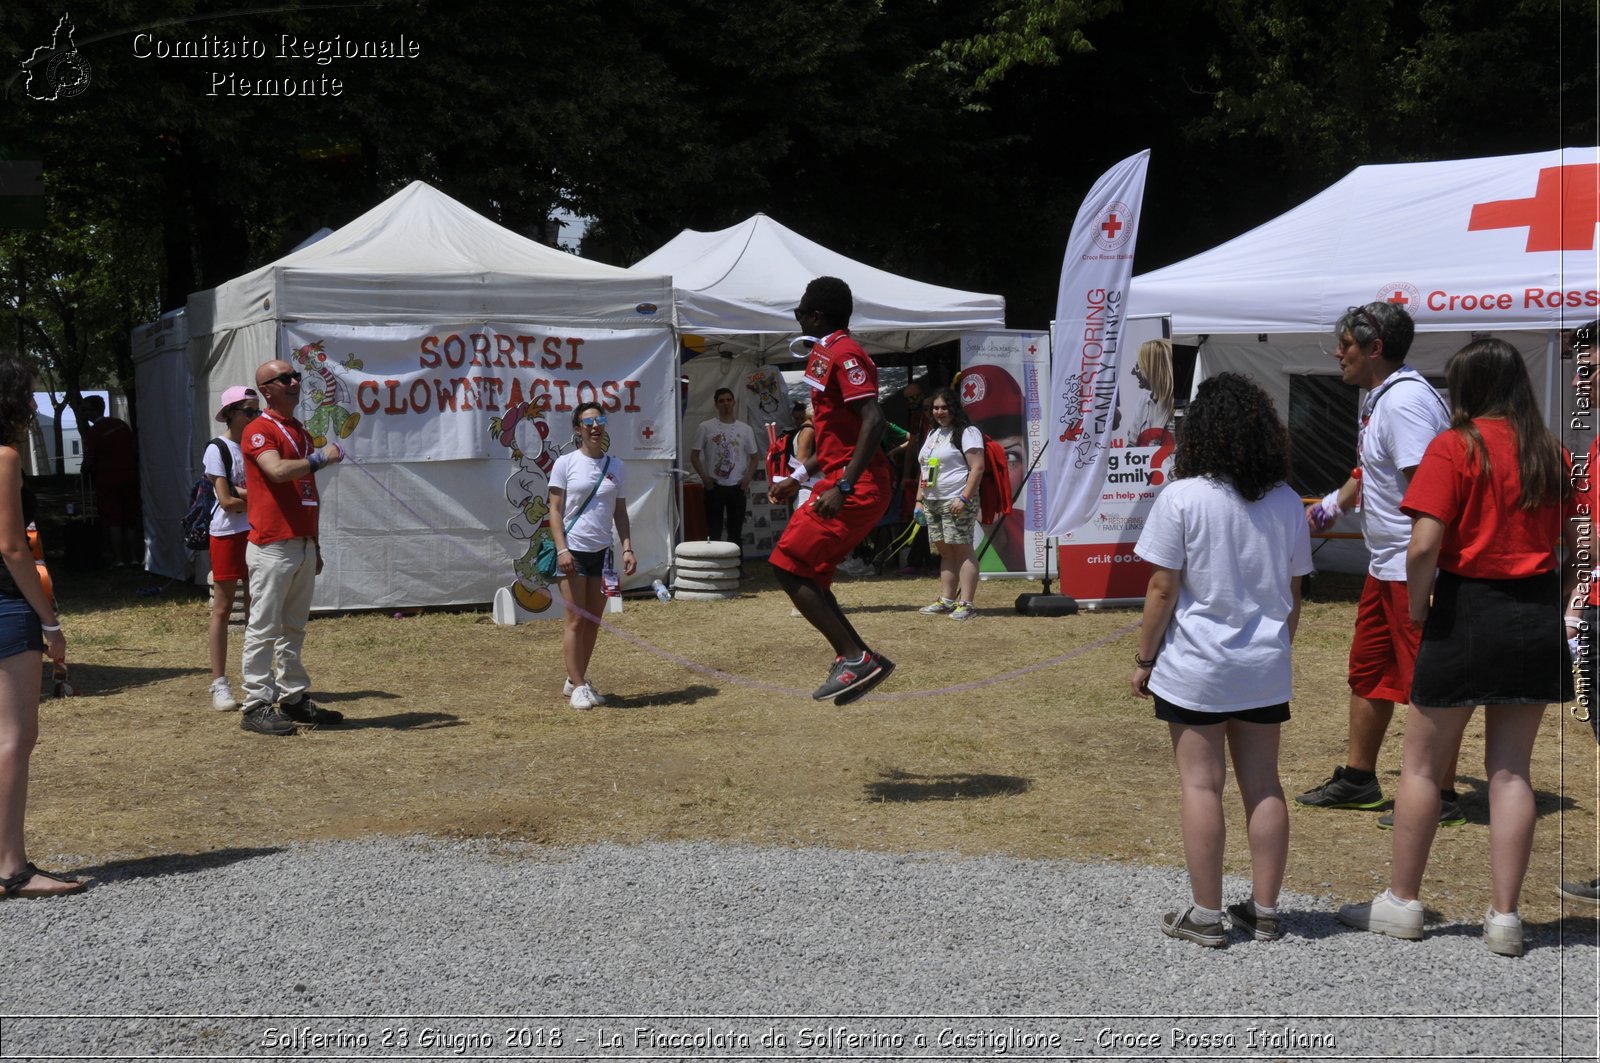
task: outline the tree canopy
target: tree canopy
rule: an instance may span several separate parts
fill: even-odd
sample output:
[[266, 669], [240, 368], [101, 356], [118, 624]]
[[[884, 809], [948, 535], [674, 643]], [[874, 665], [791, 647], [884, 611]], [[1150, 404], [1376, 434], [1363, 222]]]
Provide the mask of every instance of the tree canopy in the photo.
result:
[[[769, 3], [629, 0], [405, 0], [345, 6], [290, 5], [241, 13], [191, 0], [87, 0], [71, 8], [78, 48], [90, 71], [84, 92], [48, 102], [28, 96], [14, 77], [0, 106], [0, 159], [42, 159], [48, 209], [46, 227], [0, 234], [0, 289], [13, 336], [72, 388], [131, 380], [125, 329], [286, 251], [322, 226], [337, 227], [413, 179], [423, 179], [514, 230], [538, 237], [557, 208], [593, 218], [582, 254], [627, 265], [684, 228], [719, 228], [760, 210], [844, 253], [924, 280], [1005, 294], [1013, 326], [1042, 327], [1049, 319], [1065, 233], [1089, 184], [1117, 159], [1153, 148], [1138, 264], [1142, 270], [1194, 253], [1279, 213], [1361, 164], [1525, 151], [1596, 142], [1595, 7], [1548, 0], [1356, 0], [1334, 7], [1308, 0], [773, 0]], [[0, 51], [19, 65], [49, 40], [62, 12], [37, 4], [0, 12]], [[335, 42], [414, 42], [417, 58], [370, 59], [279, 54], [284, 41]], [[241, 83], [341, 79], [341, 94], [243, 94]], [[214, 56], [220, 43], [260, 42], [266, 56]]]

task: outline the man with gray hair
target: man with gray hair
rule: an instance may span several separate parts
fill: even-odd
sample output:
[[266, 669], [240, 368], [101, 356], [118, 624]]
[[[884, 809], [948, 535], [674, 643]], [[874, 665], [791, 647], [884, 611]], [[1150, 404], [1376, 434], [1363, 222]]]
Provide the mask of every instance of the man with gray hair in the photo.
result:
[[[1377, 760], [1396, 702], [1407, 703], [1422, 630], [1410, 621], [1406, 582], [1407, 553], [1412, 524], [1399, 505], [1429, 443], [1450, 424], [1448, 407], [1424, 377], [1404, 363], [1416, 330], [1411, 317], [1398, 305], [1376, 302], [1347, 309], [1334, 327], [1342, 380], [1367, 391], [1359, 411], [1358, 464], [1345, 484], [1306, 510], [1313, 530], [1324, 530], [1344, 511], [1360, 502], [1362, 534], [1371, 557], [1360, 600], [1349, 660], [1348, 680], [1351, 689], [1347, 762], [1319, 786], [1294, 798], [1302, 806], [1378, 810], [1385, 802], [1376, 774]], [[1442, 779], [1440, 825], [1453, 826], [1465, 823], [1454, 787], [1455, 769], [1453, 762]], [[1392, 827], [1392, 815], [1379, 818], [1379, 827]]]

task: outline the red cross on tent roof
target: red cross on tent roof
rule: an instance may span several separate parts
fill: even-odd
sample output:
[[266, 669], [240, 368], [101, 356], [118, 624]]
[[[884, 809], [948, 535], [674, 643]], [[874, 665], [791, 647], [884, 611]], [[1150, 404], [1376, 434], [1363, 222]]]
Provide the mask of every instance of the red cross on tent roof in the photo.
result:
[[1600, 163], [1541, 168], [1534, 196], [1527, 198], [1473, 204], [1468, 231], [1524, 227], [1528, 229], [1526, 252], [1559, 251], [1587, 251], [1595, 249], [1595, 230], [1600, 221]]

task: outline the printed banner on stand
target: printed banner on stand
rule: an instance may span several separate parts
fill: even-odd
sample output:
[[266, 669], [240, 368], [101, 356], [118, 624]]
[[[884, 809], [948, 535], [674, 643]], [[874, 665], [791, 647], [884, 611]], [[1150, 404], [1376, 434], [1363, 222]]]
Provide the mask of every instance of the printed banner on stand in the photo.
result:
[[579, 402], [597, 401], [614, 421], [608, 451], [623, 459], [671, 457], [675, 444], [674, 370], [676, 349], [670, 332], [660, 329], [620, 330], [554, 328], [517, 324], [442, 324], [417, 326], [357, 326], [302, 321], [284, 325], [282, 357], [304, 375], [298, 415], [315, 438], [344, 440], [365, 463], [454, 460], [498, 456], [485, 428], [490, 418], [541, 409], [556, 443], [570, 439], [570, 415]]
[[973, 424], [1006, 448], [1008, 485], [1014, 499], [1014, 512], [993, 526], [982, 529], [983, 536], [974, 543], [981, 557], [980, 570], [986, 574], [1043, 576], [1049, 543], [1043, 533], [1045, 461], [1034, 462], [1045, 446], [1042, 391], [1050, 362], [1049, 335], [1008, 329], [967, 333], [961, 337], [961, 374], [956, 387], [958, 397]]
[[1117, 407], [1117, 380], [1127, 299], [1149, 154], [1148, 148], [1107, 171], [1089, 192], [1075, 220], [1065, 254], [1058, 295], [1046, 455], [1050, 473], [1046, 485], [1046, 534], [1064, 537], [1091, 519], [1101, 499]]
[[1109, 441], [1105, 474], [1091, 519], [1057, 540], [1061, 591], [1083, 602], [1143, 598], [1147, 588], [1152, 566], [1136, 558], [1133, 551], [1156, 496], [1170, 477], [1171, 456], [1175, 448], [1174, 419], [1176, 400], [1169, 324], [1166, 318], [1129, 318], [1122, 338], [1130, 357], [1123, 359], [1118, 374], [1118, 405]]

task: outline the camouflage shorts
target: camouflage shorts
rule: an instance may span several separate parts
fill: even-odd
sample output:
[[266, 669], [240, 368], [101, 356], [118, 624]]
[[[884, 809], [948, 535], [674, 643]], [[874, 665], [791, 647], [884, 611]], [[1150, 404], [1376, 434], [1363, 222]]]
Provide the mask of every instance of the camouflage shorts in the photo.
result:
[[924, 500], [924, 508], [927, 515], [927, 526], [930, 543], [947, 543], [953, 545], [969, 545], [973, 543], [976, 512], [976, 505], [966, 505], [959, 517], [953, 515], [948, 511], [954, 500], [930, 500]]

